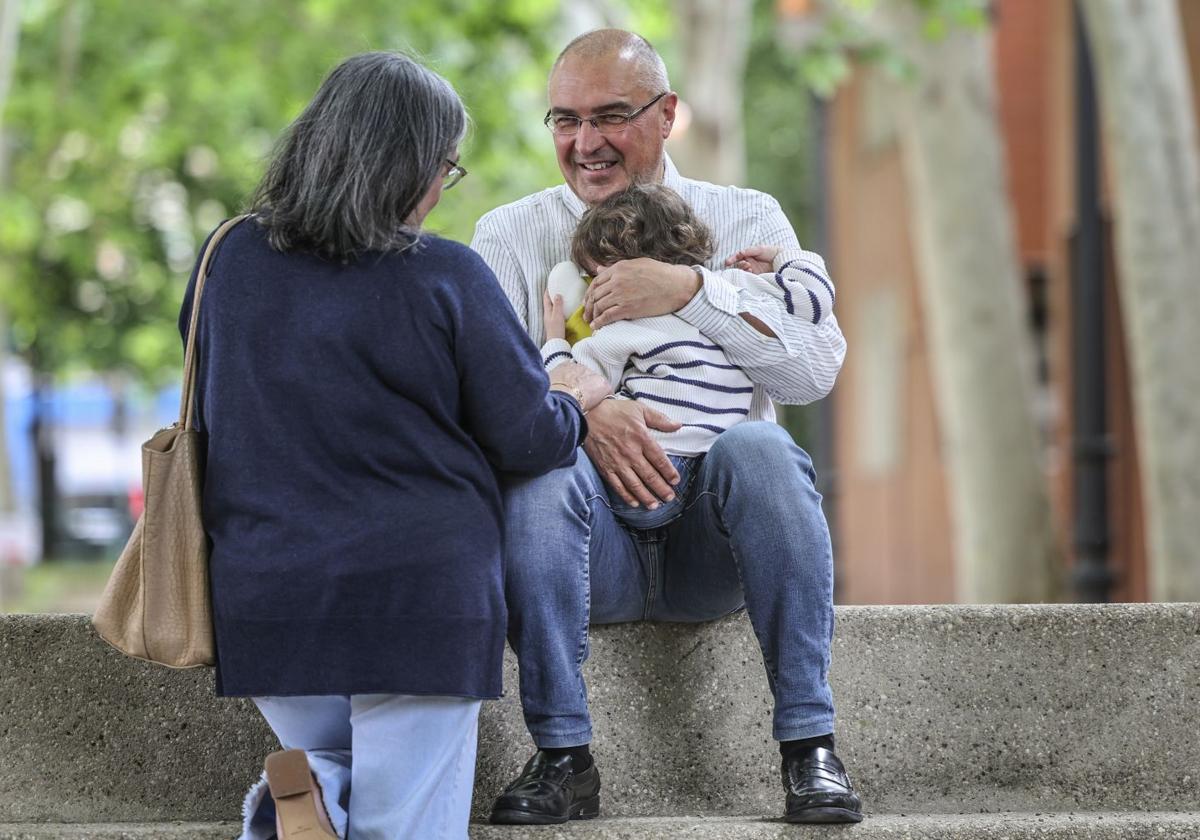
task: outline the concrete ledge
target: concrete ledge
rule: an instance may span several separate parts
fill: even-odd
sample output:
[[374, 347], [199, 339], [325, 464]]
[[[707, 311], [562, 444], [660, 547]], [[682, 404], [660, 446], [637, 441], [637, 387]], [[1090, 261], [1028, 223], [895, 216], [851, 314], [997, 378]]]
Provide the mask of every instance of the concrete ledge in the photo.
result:
[[[1200, 605], [1113, 605], [1107, 606], [839, 607], [832, 678], [839, 705], [839, 748], [871, 814], [897, 814], [1158, 809], [1200, 812], [1200, 744], [1194, 715], [1200, 704]], [[236, 818], [242, 793], [276, 744], [248, 703], [215, 699], [209, 672], [174, 672], [126, 659], [95, 638], [85, 616], [0, 616], [0, 823], [207, 822]], [[756, 644], [743, 616], [703, 625], [623, 625], [595, 629], [589, 672], [598, 757], [604, 784], [604, 813], [610, 817], [777, 814], [782, 805], [774, 743], [770, 741], [770, 702]], [[530, 751], [515, 695], [515, 667], [510, 658], [506, 680], [510, 696], [484, 707], [475, 805], [482, 812]]]
[[[984, 815], [877, 816], [853, 826], [792, 826], [773, 819], [725, 817], [605, 818], [559, 826], [529, 828], [475, 824], [469, 829], [472, 840], [730, 840], [827, 840], [831, 837], [852, 837], [856, 840], [1082, 840], [1192, 840], [1200, 835], [1200, 816], [1169, 813], [1136, 813], [1038, 814], [1007, 813]], [[227, 840], [240, 830], [240, 823], [211, 823], [64, 825], [0, 825], [0, 840], [210, 840]]]

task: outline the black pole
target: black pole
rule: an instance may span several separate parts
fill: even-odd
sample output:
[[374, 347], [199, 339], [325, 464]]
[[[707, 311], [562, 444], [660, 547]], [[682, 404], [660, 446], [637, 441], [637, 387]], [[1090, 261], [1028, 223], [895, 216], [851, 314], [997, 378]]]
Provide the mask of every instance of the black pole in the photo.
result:
[[1074, 7], [1076, 130], [1076, 224], [1071, 239], [1073, 414], [1073, 447], [1074, 531], [1075, 561], [1072, 576], [1077, 601], [1107, 602], [1114, 577], [1108, 563], [1107, 467], [1112, 448], [1106, 421], [1104, 283], [1105, 276], [1104, 223], [1099, 196], [1100, 164], [1097, 110], [1092, 60], [1078, 1]]
[[52, 393], [50, 377], [35, 368], [32, 380], [33, 384], [32, 393], [33, 415], [30, 427], [30, 433], [35, 456], [35, 465], [38, 482], [38, 506], [41, 522], [42, 550], [42, 560], [57, 557], [59, 511], [53, 424], [49, 405]]

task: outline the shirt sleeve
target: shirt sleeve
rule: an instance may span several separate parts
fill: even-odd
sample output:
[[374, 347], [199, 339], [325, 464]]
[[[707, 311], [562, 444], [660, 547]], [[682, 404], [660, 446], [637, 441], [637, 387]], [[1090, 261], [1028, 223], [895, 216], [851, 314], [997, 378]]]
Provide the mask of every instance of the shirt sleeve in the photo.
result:
[[491, 464], [499, 471], [524, 475], [539, 475], [575, 462], [576, 451], [586, 435], [586, 422], [578, 403], [568, 395], [549, 390], [549, 381], [537, 349], [485, 266], [480, 263], [478, 275], [462, 285], [463, 290], [455, 325], [455, 349], [464, 425], [478, 443]]
[[500, 287], [515, 313], [524, 331], [529, 332], [528, 314], [529, 298], [528, 288], [518, 261], [512, 251], [511, 244], [502, 236], [492, 215], [486, 215], [478, 221], [470, 247], [479, 254], [495, 275]]
[[568, 362], [577, 362], [604, 376], [612, 389], [616, 390], [620, 383], [630, 351], [607, 339], [606, 332], [611, 333], [615, 323], [571, 345], [564, 339], [550, 339], [541, 347], [541, 354], [546, 371], [550, 371], [559, 365]]
[[[783, 286], [771, 287], [770, 282], [742, 272], [717, 272], [702, 268], [703, 281], [701, 289], [677, 314], [722, 346], [730, 361], [741, 366], [754, 383], [763, 387], [774, 400], [783, 404], [805, 404], [822, 398], [831, 390], [844, 359], [846, 344], [832, 310], [832, 282], [826, 312], [814, 323], [812, 310], [794, 305], [800, 293], [810, 302], [802, 276], [809, 277], [802, 269], [806, 267], [828, 280], [821, 257], [802, 249], [777, 200], [763, 194], [759, 231], [752, 244], [777, 245], [791, 256], [806, 255], [789, 268]], [[764, 335], [741, 317], [744, 312], [769, 326], [775, 337]]]

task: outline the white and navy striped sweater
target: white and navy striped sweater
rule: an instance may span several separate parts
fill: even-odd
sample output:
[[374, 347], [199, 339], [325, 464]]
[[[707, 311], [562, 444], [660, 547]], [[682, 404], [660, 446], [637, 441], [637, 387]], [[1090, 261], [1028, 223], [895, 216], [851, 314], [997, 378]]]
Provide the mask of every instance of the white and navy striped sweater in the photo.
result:
[[[731, 362], [723, 347], [676, 314], [614, 322], [572, 345], [563, 339], [551, 339], [541, 349], [547, 371], [566, 361], [576, 361], [604, 375], [618, 395], [643, 402], [683, 425], [676, 432], [649, 431], [666, 453], [692, 457], [707, 452], [717, 435], [749, 417], [755, 384], [741, 367]], [[832, 313], [835, 291], [822, 266], [800, 249], [781, 251], [774, 261], [773, 273], [759, 276], [736, 270], [719, 272], [727, 281], [750, 291], [777, 297], [792, 312], [818, 325]]]
[[[662, 183], [681, 195], [714, 233], [715, 252], [702, 271], [705, 278], [701, 292], [675, 314], [720, 345], [732, 363], [738, 365], [754, 384], [748, 420], [775, 420], [773, 400], [785, 404], [806, 404], [824, 397], [832, 387], [844, 359], [846, 344], [834, 314], [826, 314], [816, 325], [806, 316], [802, 298], [794, 291], [790, 309], [784, 296], [773, 294], [760, 285], [749, 288], [730, 281], [721, 269], [725, 259], [740, 249], [759, 244], [777, 246], [788, 250], [800, 248], [794, 232], [775, 198], [755, 190], [721, 186], [682, 177], [668, 156], [665, 161]], [[564, 183], [491, 210], [478, 223], [471, 245], [491, 268], [534, 342], [544, 342], [542, 298], [552, 266], [570, 259], [570, 241], [586, 206]], [[760, 333], [740, 316], [744, 313], [758, 319], [775, 333], [774, 339]], [[824, 276], [824, 264], [819, 256], [805, 251], [804, 265]]]

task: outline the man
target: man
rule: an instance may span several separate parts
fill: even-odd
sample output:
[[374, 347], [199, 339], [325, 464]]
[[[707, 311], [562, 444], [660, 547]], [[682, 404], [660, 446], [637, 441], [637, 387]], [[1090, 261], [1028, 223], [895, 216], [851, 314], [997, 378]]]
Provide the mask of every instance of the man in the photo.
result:
[[[664, 153], [678, 105], [661, 58], [642, 37], [619, 30], [601, 30], [578, 37], [565, 48], [549, 73], [547, 117], [565, 183], [496, 209], [480, 219], [472, 245], [488, 262], [535, 342], [543, 341], [543, 293], [550, 268], [568, 257], [572, 231], [586, 207], [638, 182], [660, 181], [682, 195], [716, 235], [717, 264], [704, 267], [671, 266], [646, 259], [622, 261], [598, 272], [585, 297], [585, 317], [595, 330], [618, 320], [676, 313], [721, 347], [755, 384], [749, 417], [720, 435], [695, 472], [684, 516], [659, 531], [633, 532], [616, 523], [603, 479], [625, 502], [654, 508], [672, 497], [677, 473], [647, 429], [677, 429], [667, 417], [631, 399], [610, 399], [590, 413], [585, 454], [574, 467], [510, 485], [505, 497], [509, 638], [520, 664], [520, 692], [526, 723], [538, 749], [519, 776], [494, 803], [490, 819], [498, 823], [555, 823], [599, 814], [599, 776], [590, 754], [591, 727], [582, 672], [589, 624], [635, 620], [698, 621], [715, 619], [745, 606], [760, 643], [775, 702], [773, 732], [782, 752], [786, 819], [793, 822], [858, 822], [861, 805], [833, 748], [834, 711], [827, 676], [833, 625], [831, 548], [810, 459], [774, 421], [772, 401], [806, 404], [827, 394], [843, 361], [845, 342], [833, 316], [816, 325], [793, 314], [787, 302], [737, 289], [711, 269], [741, 260], [740, 250], [758, 244], [797, 248], [796, 236], [775, 200], [761, 193], [684, 179]], [[821, 259], [811, 254], [806, 268], [824, 277]]]

